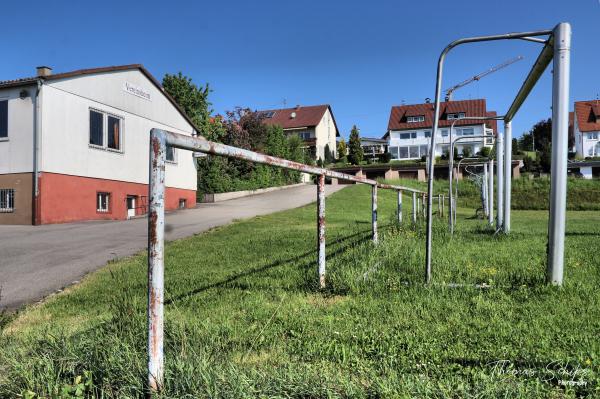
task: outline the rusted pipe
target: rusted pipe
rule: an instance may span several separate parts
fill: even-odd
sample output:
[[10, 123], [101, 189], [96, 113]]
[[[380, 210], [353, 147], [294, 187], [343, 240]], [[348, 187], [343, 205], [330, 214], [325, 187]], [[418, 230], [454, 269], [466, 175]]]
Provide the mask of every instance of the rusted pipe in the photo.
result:
[[164, 306], [164, 232], [165, 176], [165, 159], [166, 147], [165, 136], [162, 131], [153, 129], [151, 133], [150, 144], [149, 210], [148, 219], [148, 358], [148, 386], [152, 392], [159, 392], [163, 385], [164, 359], [163, 350]]
[[373, 242], [377, 244], [378, 242], [377, 220], [377, 185], [373, 185], [372, 188], [372, 238]]
[[319, 282], [320, 288], [325, 288], [326, 259], [325, 228], [325, 176], [321, 174], [318, 176], [317, 193], [317, 211], [318, 253], [318, 266]]

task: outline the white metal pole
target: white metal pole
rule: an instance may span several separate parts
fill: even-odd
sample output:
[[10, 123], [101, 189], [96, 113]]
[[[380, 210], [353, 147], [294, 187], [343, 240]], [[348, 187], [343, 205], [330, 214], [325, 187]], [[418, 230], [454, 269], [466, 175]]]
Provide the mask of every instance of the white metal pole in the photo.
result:
[[397, 192], [397, 214], [398, 212], [397, 219], [399, 224], [403, 223], [402, 222], [402, 192], [403, 191], [399, 190]]
[[496, 228], [501, 229], [503, 225], [503, 218], [504, 214], [503, 209], [503, 202], [504, 198], [503, 191], [504, 186], [503, 171], [504, 171], [503, 164], [503, 137], [501, 132], [497, 132], [496, 149], [496, 158], [497, 166], [496, 164], [497, 180], [497, 219]]
[[317, 188], [317, 222], [318, 264], [319, 284], [320, 288], [325, 288], [326, 259], [325, 224], [325, 176], [321, 174], [317, 176], [318, 181]]
[[418, 203], [416, 199], [416, 192], [413, 192], [412, 195], [412, 218], [413, 224], [416, 224], [417, 220], [417, 205]]
[[374, 243], [378, 242], [377, 220], [377, 185], [373, 185], [372, 188], [372, 239]]
[[490, 225], [493, 225], [494, 201], [493, 199], [494, 191], [494, 164], [492, 159], [490, 159], [488, 169], [488, 204], [489, 202], [488, 209], [488, 221]]
[[503, 210], [504, 214], [503, 219], [503, 232], [507, 235], [510, 231], [510, 219], [511, 197], [512, 166], [512, 125], [511, 121], [505, 121], [504, 126], [504, 192], [504, 197]]
[[489, 212], [489, 202], [487, 186], [488, 180], [488, 165], [484, 163], [483, 168], [484, 170], [481, 189], [482, 189], [483, 205], [484, 216], [487, 217]]
[[165, 223], [164, 219], [165, 205], [165, 162], [166, 145], [164, 132], [152, 128], [150, 140], [149, 210], [148, 215], [148, 339], [147, 343], [148, 355], [148, 384], [151, 392], [159, 392], [163, 386], [164, 360], [163, 344], [164, 334], [164, 229]]
[[547, 270], [547, 281], [556, 285], [562, 285], [563, 277], [565, 231], [566, 212], [567, 175], [568, 137], [569, 89], [570, 62], [571, 28], [569, 23], [561, 23], [554, 28], [553, 85], [552, 118], [552, 151], [551, 174], [550, 207]]

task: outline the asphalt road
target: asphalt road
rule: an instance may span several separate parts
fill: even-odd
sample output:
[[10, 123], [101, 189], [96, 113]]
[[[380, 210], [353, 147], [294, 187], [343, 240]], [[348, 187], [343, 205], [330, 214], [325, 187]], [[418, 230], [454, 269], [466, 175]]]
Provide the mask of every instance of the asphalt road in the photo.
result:
[[[54, 225], [32, 226], [0, 226], [0, 309], [15, 309], [27, 303], [35, 302], [79, 280], [88, 273], [98, 269], [113, 259], [131, 255], [147, 247], [147, 218], [140, 218], [124, 221], [97, 221]], [[166, 240], [174, 240], [229, 223], [236, 219], [249, 218], [306, 205], [316, 200], [316, 186], [307, 185], [211, 204], [200, 204], [196, 209], [184, 210], [171, 213], [166, 215]], [[339, 190], [345, 186], [326, 186], [326, 196]]]

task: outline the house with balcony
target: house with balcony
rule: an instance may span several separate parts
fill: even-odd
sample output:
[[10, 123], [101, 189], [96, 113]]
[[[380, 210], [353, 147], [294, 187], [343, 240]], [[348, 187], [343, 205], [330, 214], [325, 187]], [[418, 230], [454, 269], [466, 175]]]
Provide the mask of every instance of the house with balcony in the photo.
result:
[[363, 149], [364, 157], [373, 161], [377, 161], [380, 156], [387, 152], [387, 140], [383, 139], [368, 137], [361, 137], [360, 140], [361, 146]]
[[302, 106], [298, 105], [292, 108], [256, 111], [261, 115], [265, 124], [282, 126], [285, 135], [298, 135], [302, 140], [306, 149], [317, 159], [324, 159], [325, 146], [328, 145], [332, 155], [337, 158], [336, 138], [340, 136], [334, 116], [330, 105], [326, 105]]
[[600, 157], [600, 100], [595, 100], [591, 101], [577, 101], [574, 106], [573, 125], [575, 140], [575, 144], [576, 154], [581, 157], [587, 158], [592, 157]]
[[[453, 129], [452, 135], [454, 139], [460, 137], [465, 137], [455, 145], [459, 155], [465, 156], [477, 154], [485, 147], [492, 148], [494, 137], [497, 131], [497, 124], [495, 120], [485, 121], [468, 119], [469, 117], [496, 116], [496, 111], [487, 111], [485, 99], [475, 99], [444, 102], [440, 103], [440, 111], [436, 141], [435, 156], [447, 156], [450, 149], [450, 129]], [[427, 103], [395, 106], [391, 108], [387, 131], [383, 138], [387, 140], [388, 150], [391, 154], [392, 160], [416, 160], [428, 155], [428, 150], [431, 138], [433, 123], [434, 104], [427, 102]], [[484, 135], [490, 137], [480, 138]]]

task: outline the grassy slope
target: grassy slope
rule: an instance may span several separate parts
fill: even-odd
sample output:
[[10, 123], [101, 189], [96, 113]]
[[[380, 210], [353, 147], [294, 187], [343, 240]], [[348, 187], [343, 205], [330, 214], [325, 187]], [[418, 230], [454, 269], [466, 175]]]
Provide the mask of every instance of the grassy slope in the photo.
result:
[[[238, 223], [166, 246], [166, 392], [167, 397], [334, 397], [566, 397], [599, 395], [600, 329], [600, 257], [596, 256], [600, 222], [599, 212], [569, 212], [565, 288], [559, 289], [543, 285], [545, 256], [547, 211], [515, 211], [511, 237], [493, 237], [483, 223], [468, 218], [474, 212], [463, 209], [459, 215], [458, 232], [452, 241], [446, 234], [444, 221], [435, 223], [434, 283], [427, 288], [422, 285], [424, 249], [422, 227], [399, 229], [391, 224], [395, 207], [393, 192], [380, 191], [381, 244], [375, 247], [369, 242], [370, 193], [368, 187], [352, 186], [327, 199], [328, 271], [329, 289], [322, 294], [315, 289], [315, 205]], [[43, 396], [72, 385], [76, 375], [94, 383], [93, 393], [107, 397], [141, 397], [145, 371], [145, 332], [146, 262], [144, 254], [117, 262], [86, 279], [80, 286], [22, 313], [5, 326], [0, 342], [0, 397], [12, 397], [28, 389]], [[584, 369], [577, 373], [588, 385], [564, 389], [559, 383], [563, 367]], [[492, 284], [491, 289], [448, 288], [443, 282]], [[492, 362], [503, 360], [532, 375], [511, 375]], [[405, 200], [408, 217], [410, 200]]]
[[[523, 178], [512, 180], [512, 199], [511, 208], [521, 210], [544, 210], [549, 208], [550, 178], [544, 178], [528, 179]], [[587, 180], [576, 178], [568, 178], [568, 210], [600, 210], [600, 184], [598, 180]], [[479, 191], [473, 182], [465, 178], [459, 182], [459, 206], [477, 207], [481, 206]], [[419, 182], [412, 179], [402, 179], [389, 182], [426, 190], [426, 182]], [[436, 193], [445, 193], [448, 189], [447, 180], [434, 180], [434, 188]]]

